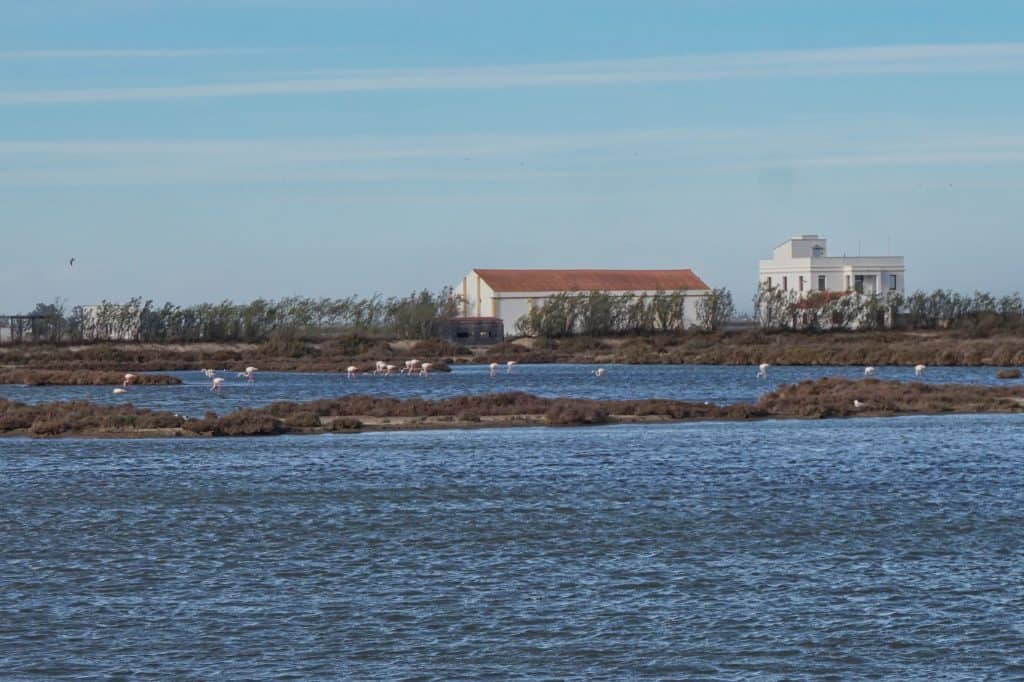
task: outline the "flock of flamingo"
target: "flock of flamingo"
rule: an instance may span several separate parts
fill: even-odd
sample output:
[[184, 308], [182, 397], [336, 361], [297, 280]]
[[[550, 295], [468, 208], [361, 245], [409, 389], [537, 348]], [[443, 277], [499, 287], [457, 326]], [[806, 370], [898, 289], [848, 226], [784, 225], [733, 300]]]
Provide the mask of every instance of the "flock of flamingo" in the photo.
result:
[[[758, 367], [757, 378], [762, 379], [768, 379], [768, 370], [772, 365], [768, 363], [761, 363]], [[921, 377], [927, 368], [927, 366], [923, 364], [917, 364], [914, 368], [914, 373], [915, 377]], [[872, 366], [866, 366], [863, 371], [864, 377], [871, 377], [876, 371], [876, 367]]]
[[[403, 368], [381, 361], [376, 361], [374, 370], [365, 374], [377, 376], [392, 376], [396, 374], [409, 376], [418, 375], [422, 377], [428, 376], [433, 365], [429, 362], [422, 362], [416, 359], [405, 360]], [[210, 390], [219, 395], [226, 379], [218, 376], [215, 369], [200, 369], [201, 373], [211, 380]], [[137, 378], [135, 374], [125, 373], [121, 387], [113, 389], [113, 394], [124, 394]], [[255, 373], [259, 371], [255, 366], [247, 366], [244, 371], [237, 374], [238, 377], [246, 377], [248, 385], [255, 383]], [[772, 365], [768, 363], [762, 363], [758, 366], [757, 379], [768, 379], [768, 371]], [[346, 377], [351, 380], [360, 375], [359, 367], [349, 365], [346, 369]], [[921, 377], [927, 368], [923, 363], [914, 366], [914, 377]], [[492, 378], [497, 375], [500, 364], [492, 361], [489, 365], [489, 374]], [[590, 373], [601, 379], [607, 375], [606, 368], [600, 367]], [[510, 360], [505, 363], [506, 374], [512, 374], [517, 362]], [[865, 377], [870, 377], [877, 371], [875, 366], [866, 366], [863, 371]], [[854, 399], [853, 404], [856, 409], [862, 409], [868, 404]]]

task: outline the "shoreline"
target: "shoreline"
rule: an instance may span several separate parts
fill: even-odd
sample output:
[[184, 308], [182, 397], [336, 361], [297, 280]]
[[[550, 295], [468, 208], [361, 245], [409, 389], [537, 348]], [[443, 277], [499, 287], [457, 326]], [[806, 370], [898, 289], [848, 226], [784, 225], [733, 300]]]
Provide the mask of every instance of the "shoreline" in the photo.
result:
[[372, 370], [377, 360], [393, 364], [400, 370], [406, 360], [415, 359], [433, 364], [431, 371], [445, 372], [455, 365], [482, 365], [513, 360], [521, 364], [566, 364], [721, 365], [755, 366], [764, 363], [780, 366], [873, 366], [1013, 367], [1024, 366], [1024, 336], [1005, 332], [982, 337], [953, 331], [775, 332], [751, 330], [735, 332], [703, 333], [694, 332], [602, 337], [520, 338], [489, 346], [466, 347], [439, 340], [414, 341], [347, 336], [302, 342], [284, 352], [273, 344], [235, 343], [166, 344], [110, 342], [73, 346], [32, 345], [0, 346], [0, 370], [161, 372], [198, 370], [204, 367], [240, 372], [249, 364], [266, 371], [345, 372], [348, 366], [355, 366], [362, 372]]
[[[610, 415], [606, 422], [598, 424], [556, 425], [547, 423], [540, 418], [524, 415], [522, 419], [505, 419], [482, 422], [436, 422], [430, 423], [396, 422], [389, 424], [369, 423], [357, 429], [333, 430], [326, 428], [292, 429], [272, 436], [276, 438], [292, 436], [321, 436], [333, 434], [345, 435], [439, 431], [481, 431], [494, 429], [527, 428], [555, 429], [589, 427], [593, 428], [621, 426], [649, 425], [654, 426], [680, 424], [830, 421], [845, 421], [863, 419], [883, 419], [913, 417], [959, 416], [983, 416], [1024, 414], [1024, 403], [1019, 410], [963, 411], [952, 412], [943, 411], [899, 412], [882, 414], [868, 413], [820, 418], [790, 415], [786, 416], [776, 415], [745, 418], [735, 417], [709, 418], [638, 418], [626, 415]], [[182, 428], [127, 431], [100, 431], [81, 433], [66, 433], [50, 436], [37, 436], [26, 431], [0, 433], [0, 443], [5, 439], [48, 440], [124, 440], [177, 439], [200, 440], [218, 438], [261, 438], [271, 434], [245, 435], [220, 435], [192, 433]]]
[[102, 405], [80, 401], [28, 404], [0, 399], [0, 436], [40, 438], [124, 438], [235, 437], [430, 430], [616, 425], [621, 424], [662, 424], [687, 422], [821, 419], [956, 414], [1015, 414], [1024, 412], [1024, 386], [1007, 387], [827, 378], [780, 386], [752, 403], [716, 405], [664, 399], [610, 400], [547, 398], [517, 392], [461, 396], [436, 400], [386, 398], [366, 395], [317, 400], [306, 403], [278, 402], [259, 408], [245, 408], [221, 415], [209, 412], [202, 419], [189, 419], [170, 412], [142, 409], [129, 405]]

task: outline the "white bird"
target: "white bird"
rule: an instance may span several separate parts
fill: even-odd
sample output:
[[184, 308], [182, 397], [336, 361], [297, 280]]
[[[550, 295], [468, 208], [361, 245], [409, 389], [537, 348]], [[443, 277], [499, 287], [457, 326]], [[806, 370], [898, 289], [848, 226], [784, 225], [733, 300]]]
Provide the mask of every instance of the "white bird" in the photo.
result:
[[378, 375], [385, 373], [387, 365], [385, 361], [376, 361], [375, 366], [374, 374]]
[[432, 368], [433, 364], [429, 362], [425, 362], [420, 365], [420, 376], [426, 377], [429, 373], [430, 368]]
[[606, 370], [603, 368], [598, 368], [594, 370], [593, 370], [592, 374], [596, 377], [600, 378], [606, 376]]
[[400, 371], [400, 373], [407, 374], [411, 376], [416, 370], [417, 366], [421, 365], [419, 359], [411, 359], [404, 362], [404, 369]]
[[853, 404], [854, 408], [856, 409], [860, 409], [866, 406], [866, 403], [856, 399], [854, 399]]
[[251, 384], [254, 383], [254, 375], [259, 369], [255, 367], [250, 366], [246, 367], [244, 372], [238, 374], [239, 377], [243, 377], [247, 378], [247, 383]]
[[511, 360], [506, 362], [507, 369], [507, 373], [510, 374], [512, 373], [513, 369], [518, 363], [513, 360]]
[[766, 379], [768, 375], [768, 369], [772, 366], [768, 363], [761, 363], [758, 368], [757, 378]]
[[877, 369], [873, 366], [869, 366], [864, 368], [864, 376], [870, 376], [874, 374], [876, 370]]
[[136, 375], [129, 373], [125, 373], [122, 385], [125, 388], [133, 382], [136, 377]]
[[492, 362], [489, 366], [490, 372], [490, 376], [493, 377], [496, 375], [498, 367], [499, 366], [497, 362]]
[[348, 366], [346, 370], [348, 380], [349, 379], [353, 379], [356, 375], [359, 369], [355, 366]]
[[219, 394], [221, 390], [222, 385], [225, 380], [221, 377], [213, 377], [212, 382], [210, 390]]
[[118, 387], [113, 389], [113, 393], [116, 394], [122, 394], [127, 393], [127, 389], [126, 389], [122, 387]]
[[213, 369], [201, 369], [200, 371], [208, 378], [212, 378], [216, 375], [216, 371]]
[[385, 366], [385, 370], [384, 375], [389, 376], [393, 375], [395, 368], [396, 370], [396, 365], [390, 364], [386, 364]]
[[914, 367], [915, 376], [918, 377], [922, 376], [927, 366], [923, 364], [919, 364]]

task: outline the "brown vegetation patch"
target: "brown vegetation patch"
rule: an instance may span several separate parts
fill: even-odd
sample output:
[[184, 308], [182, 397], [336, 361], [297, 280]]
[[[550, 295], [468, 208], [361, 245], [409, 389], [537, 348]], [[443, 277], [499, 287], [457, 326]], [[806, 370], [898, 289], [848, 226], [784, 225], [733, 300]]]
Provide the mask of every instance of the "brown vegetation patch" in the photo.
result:
[[996, 376], [997, 378], [1006, 380], [1009, 379], [1016, 379], [1021, 378], [1022, 374], [1020, 370], [1016, 368], [1004, 368], [997, 371]]
[[[824, 378], [781, 387], [761, 397], [756, 405], [771, 416], [820, 418], [853, 416], [860, 414], [880, 415], [913, 414], [1012, 412], [1021, 410], [1024, 387], [996, 387], [976, 385], [930, 384], [914, 382], [900, 382], [866, 379], [857, 381], [835, 378]], [[857, 407], [854, 401], [858, 401], [862, 406]]]
[[[11, 384], [35, 386], [58, 385], [121, 385], [124, 381], [124, 373], [115, 371], [79, 370], [46, 370], [25, 368], [21, 369], [0, 370], [0, 384]], [[147, 374], [137, 374], [132, 381], [132, 385], [177, 385], [182, 383], [180, 379], [169, 375]]]

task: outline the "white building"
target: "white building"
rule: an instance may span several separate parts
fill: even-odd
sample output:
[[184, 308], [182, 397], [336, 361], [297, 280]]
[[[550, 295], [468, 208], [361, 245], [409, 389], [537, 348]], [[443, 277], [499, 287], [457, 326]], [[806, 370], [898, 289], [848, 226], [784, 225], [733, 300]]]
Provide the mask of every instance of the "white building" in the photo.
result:
[[469, 317], [501, 317], [507, 334], [515, 333], [517, 321], [536, 306], [542, 306], [547, 298], [556, 294], [576, 294], [596, 291], [618, 295], [652, 296], [660, 292], [684, 292], [682, 321], [685, 328], [697, 323], [696, 302], [708, 293], [709, 287], [689, 269], [658, 270], [536, 269], [472, 269], [455, 288], [455, 293], [462, 298], [462, 315]]
[[778, 289], [784, 293], [795, 292], [798, 297], [802, 298], [813, 292], [855, 292], [866, 295], [904, 292], [904, 258], [900, 256], [828, 256], [826, 239], [815, 235], [797, 235], [776, 247], [772, 259], [759, 261], [759, 284], [763, 287]]

